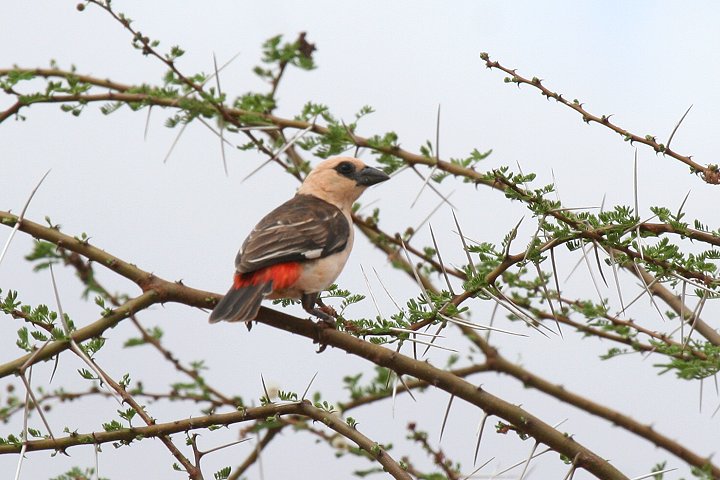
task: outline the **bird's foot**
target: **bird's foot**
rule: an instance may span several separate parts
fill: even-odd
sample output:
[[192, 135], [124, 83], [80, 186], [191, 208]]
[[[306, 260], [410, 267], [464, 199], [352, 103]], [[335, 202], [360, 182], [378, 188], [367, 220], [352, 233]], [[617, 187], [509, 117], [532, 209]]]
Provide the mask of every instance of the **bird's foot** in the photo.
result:
[[305, 311], [321, 320], [323, 322], [330, 326], [335, 327], [335, 321], [337, 314], [333, 308], [325, 305], [319, 297], [319, 293], [315, 293], [307, 294], [303, 294], [301, 298], [301, 303]]
[[320, 308], [314, 308], [308, 311], [319, 319], [316, 323], [318, 328], [317, 337], [318, 349], [316, 353], [322, 353], [327, 348], [328, 344], [322, 341], [323, 334], [322, 332], [327, 329], [336, 330], [336, 312], [330, 307], [324, 305]]
[[318, 349], [316, 353], [321, 353], [326, 350], [328, 344], [323, 341], [324, 333], [327, 330], [334, 330], [336, 327], [334, 319], [329, 317], [327, 318], [321, 318], [316, 322], [317, 330], [316, 329], [317, 338], [316, 343], [318, 343]]
[[320, 302], [317, 303], [321, 306], [318, 310], [319, 310], [328, 315], [334, 319], [337, 319], [338, 315], [336, 311], [332, 306], [326, 305]]
[[[319, 309], [313, 309], [309, 312], [313, 315], [318, 318], [317, 325], [323, 328], [336, 328], [336, 314], [334, 310], [330, 307], [323, 307]], [[328, 312], [329, 309], [332, 313]]]

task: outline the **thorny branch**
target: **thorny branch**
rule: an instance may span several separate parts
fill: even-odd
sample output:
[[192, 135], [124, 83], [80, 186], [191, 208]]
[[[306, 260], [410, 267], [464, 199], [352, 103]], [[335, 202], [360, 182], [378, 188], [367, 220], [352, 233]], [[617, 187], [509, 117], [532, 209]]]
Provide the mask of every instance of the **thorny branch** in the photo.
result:
[[[238, 128], [267, 125], [279, 127], [269, 135], [275, 140], [286, 142], [284, 128], [327, 135], [330, 128], [311, 122], [287, 119], [267, 113], [252, 112], [229, 107], [203, 90], [203, 84], [198, 84], [181, 73], [172, 60], [157, 53], [147, 38], [132, 29], [124, 17], [116, 15], [105, 3], [92, 0], [124, 25], [143, 46], [143, 53], [155, 56], [173, 71], [199, 99], [164, 97], [146, 86], [136, 87], [56, 69], [22, 69], [0, 70], [0, 78], [9, 74], [26, 73], [47, 78], [64, 78], [111, 91], [104, 93], [57, 94], [35, 97], [24, 97], [14, 91], [5, 91], [19, 99], [0, 115], [0, 122], [13, 116], [34, 103], [58, 103], [114, 101], [132, 105], [156, 106], [186, 109], [190, 100], [203, 101], [212, 108], [223, 121]], [[21, 230], [65, 248], [71, 242], [70, 250], [110, 268], [140, 286], [144, 293], [122, 304], [114, 302], [117, 308], [90, 326], [73, 333], [73, 338], [79, 342], [96, 336], [126, 318], [134, 319], [134, 313], [160, 301], [176, 301], [198, 307], [211, 307], [218, 296], [167, 282], [91, 247], [85, 242], [73, 243], [71, 239], [43, 232], [44, 227], [23, 222]], [[671, 451], [691, 464], [700, 467], [711, 465], [713, 474], [720, 476], [720, 470], [701, 457], [681, 448], [649, 427], [633, 423], [632, 419], [589, 402], [545, 381], [504, 359], [471, 329], [461, 327], [466, 336], [477, 343], [489, 360], [479, 368], [504, 372], [521, 380], [532, 378], [531, 386], [587, 411], [613, 421]], [[643, 252], [608, 241], [612, 228], [589, 228], [570, 212], [558, 209], [545, 213], [574, 229], [572, 237], [547, 240], [534, 250], [546, 253], [562, 243], [579, 239], [598, 244], [608, 251], [622, 252], [632, 260], [641, 260], [662, 270], [677, 271], [684, 277], [711, 287], [718, 286], [718, 278], [643, 256]], [[400, 158], [409, 166], [424, 165], [438, 171], [461, 177], [506, 193], [513, 192], [521, 201], [531, 204], [537, 200], [499, 172], [482, 173], [435, 157], [414, 154], [398, 147], [380, 147], [348, 130], [348, 139], [358, 148], [368, 148]], [[608, 116], [597, 117], [587, 112], [579, 102], [569, 102], [560, 95], [545, 88], [539, 79], [526, 79], [482, 55], [488, 67], [500, 69], [511, 75], [506, 81], [533, 86], [548, 98], [553, 98], [580, 113], [585, 121], [599, 123], [622, 135], [628, 141], [648, 145], [656, 151], [685, 163], [708, 183], [720, 184], [720, 175], [716, 165], [700, 166], [688, 156], [680, 155], [649, 136], [643, 137], [630, 133], [610, 122]], [[384, 350], [359, 353], [355, 345], [342, 343], [348, 335], [338, 332], [314, 331], [281, 323], [283, 315], [264, 308], [262, 318], [269, 317], [267, 323], [301, 334], [334, 346], [340, 346], [380, 364], [385, 361], [395, 371], [418, 366], [414, 364], [406, 365], [398, 359], [385, 359]], [[720, 335], [699, 318], [687, 318], [691, 311], [680, 298], [658, 282], [643, 268], [622, 266], [642, 279], [651, 292], [661, 298], [677, 313], [713, 344], [720, 345]], [[356, 215], [354, 219], [364, 233], [402, 265], [400, 247], [406, 248], [400, 235], [387, 235], [371, 222]], [[655, 234], [672, 234], [720, 246], [720, 237], [713, 233], [671, 225], [642, 222], [637, 225], [637, 230]], [[598, 336], [627, 343], [626, 339], [580, 324], [561, 314], [542, 312], [527, 305], [516, 303], [538, 319], [555, 319]], [[512, 266], [526, 261], [529, 249], [512, 256], [508, 250], [502, 263], [485, 278], [488, 285], [494, 283]], [[467, 275], [462, 270], [446, 268], [425, 252], [408, 245], [407, 250], [436, 270], [467, 281]], [[656, 340], [677, 346], [677, 342], [627, 321], [607, 315], [606, 319], [618, 325], [625, 325]], [[596, 465], [581, 448], [572, 456], [579, 466], [595, 472]], [[61, 342], [54, 342], [36, 360], [48, 359], [68, 347]], [[17, 361], [0, 366], [0, 377], [10, 374], [18, 368]], [[476, 289], [454, 297], [453, 304], [458, 305], [477, 294]], [[291, 144], [287, 152], [296, 168], [303, 162]], [[455, 396], [461, 385], [450, 381], [442, 387]], [[415, 388], [431, 381], [415, 374], [419, 380], [408, 382], [408, 388]], [[257, 148], [269, 155], [273, 155], [246, 130], [241, 130], [252, 138]], [[13, 224], [13, 216], [0, 211], [0, 221]], [[272, 85], [272, 97], [284, 72], [282, 67]], [[702, 356], [702, 352], [687, 348], [680, 355]], [[607, 470], [605, 478], [622, 478], [617, 471]], [[428, 278], [421, 276], [419, 281], [428, 289], [433, 289]], [[482, 408], [491, 413], [496, 412], [468, 393]], [[651, 346], [635, 343], [637, 350], [651, 351]], [[540, 441], [539, 435], [548, 433], [541, 423], [540, 433], [530, 434]], [[502, 413], [511, 417], [514, 412], [495, 406]], [[229, 399], [216, 394], [220, 403], [227, 403]], [[429, 377], [436, 386], [440, 383], [437, 378]], [[573, 305], [573, 301], [564, 298], [566, 305]], [[412, 266], [406, 265], [407, 272], [412, 272]], [[163, 348], [156, 343], [156, 347], [162, 354]], [[520, 432], [524, 427], [513, 423]], [[48, 236], [36, 235], [33, 230]]]
[[[102, 95], [58, 96], [46, 100], [53, 102], [65, 102], [73, 100], [91, 101], [110, 100], [140, 102], [181, 108], [177, 102], [154, 98], [150, 95], [140, 94], [114, 94], [110, 93]], [[504, 183], [502, 179], [497, 179], [490, 183], [473, 170], [464, 169], [454, 164], [435, 161], [434, 166], [443, 171], [473, 179], [478, 183], [496, 188]], [[676, 233], [717, 245], [718, 239], [713, 235], [690, 229], [679, 232], [669, 225], [643, 224], [639, 228], [654, 232]], [[303, 122], [293, 121], [266, 115], [266, 119], [281, 126], [293, 128], [309, 128], [320, 134], [324, 133], [323, 127]], [[391, 149], [393, 154], [402, 158], [412, 164], [429, 164], [427, 158], [408, 153], [400, 149]], [[502, 271], [511, 265], [524, 259], [525, 252], [511, 256], [492, 277], [497, 278]], [[126, 268], [121, 264], [116, 263], [114, 259], [104, 259], [116, 272], [122, 274]], [[699, 276], [693, 272], [683, 271], [688, 277], [695, 278], [706, 283], [714, 283], [716, 279], [709, 279], [703, 275]], [[38, 70], [35, 72], [40, 75], [56, 75], [63, 76], [74, 75], [67, 72]], [[588, 237], [602, 241], [601, 236], [603, 232], [594, 233], [587, 230], [582, 233], [582, 237]], [[356, 145], [368, 147], [368, 140], [353, 134]], [[86, 80], [90, 80], [99, 85], [110, 85], [106, 81], [81, 77]], [[579, 223], [575, 222], [569, 217], [562, 216], [561, 220], [579, 227]], [[132, 88], [113, 83], [112, 87], [122, 91], [126, 91]], [[625, 249], [625, 253], [634, 258], [640, 257], [638, 253]], [[146, 283], [152, 281], [152, 275], [143, 272]], [[246, 112], [229, 110], [238, 118]], [[544, 248], [552, 248], [558, 244], [551, 241]], [[394, 243], [399, 243], [394, 236], [385, 238]], [[505, 188], [517, 188], [506, 183]], [[434, 264], [435, 269], [439, 269], [438, 265]], [[420, 254], [419, 250], [412, 253]], [[455, 271], [450, 273], [459, 274]], [[664, 268], [668, 266], [661, 264]]]
[[[421, 165], [429, 166], [446, 173], [467, 179], [479, 185], [484, 185], [504, 192], [511, 191], [518, 196], [520, 200], [537, 205], [537, 200], [530, 194], [511, 182], [497, 171], [482, 173], [455, 163], [428, 157], [410, 152], [398, 147], [384, 147], [375, 145], [368, 139], [353, 133], [351, 138], [358, 148], [367, 148], [398, 157], [410, 166]], [[553, 239], [541, 248], [541, 252], [565, 242], [580, 238], [597, 242], [605, 247], [620, 251], [633, 259], [640, 259], [663, 270], [676, 270], [685, 277], [699, 282], [705, 285], [720, 285], [720, 279], [645, 256], [641, 253], [623, 245], [609, 242], [605, 237], [610, 231], [605, 228], [595, 230], [587, 228], [572, 212], [555, 209], [546, 214], [575, 229], [575, 236], [565, 239]], [[76, 102], [87, 103], [113, 101], [132, 104], [151, 105], [181, 109], [186, 106], [182, 99], [168, 98], [149, 93], [130, 93], [138, 90], [137, 87], [114, 83], [113, 88], [119, 93], [56, 95], [27, 99], [27, 106], [37, 103], [65, 103]], [[287, 128], [309, 131], [322, 136], [329, 133], [328, 127], [300, 120], [288, 119], [269, 114], [247, 111], [218, 104], [212, 103], [213, 108], [220, 110], [225, 121], [239, 128], [250, 126], [274, 125], [282, 129]], [[669, 233], [681, 235], [715, 245], [720, 245], [720, 237], [713, 234], [689, 228], [678, 231], [674, 226], [663, 224], [639, 224], [638, 229], [655, 233]], [[10, 72], [33, 73], [42, 76], [58, 76], [64, 78], [75, 78], [75, 73], [55, 70], [35, 69], [17, 69], [13, 70], [0, 70], [0, 78]], [[523, 253], [510, 257], [503, 270], [525, 259], [527, 254]], [[107, 85], [108, 81], [84, 76], [90, 85]], [[263, 122], [247, 121], [248, 117], [261, 118]]]
[[[577, 442], [567, 437], [524, 410], [480, 389], [449, 372], [436, 368], [425, 362], [412, 359], [381, 346], [354, 337], [343, 332], [326, 330], [309, 321], [297, 318], [263, 307], [257, 321], [311, 339], [322, 344], [339, 348], [376, 364], [390, 369], [399, 375], [408, 375], [425, 381], [481, 408], [491, 415], [495, 415], [514, 425], [521, 431], [569, 457], [580, 456], [579, 465], [601, 478], [614, 479], [627, 479], [624, 475], [600, 457]], [[98, 335], [139, 309], [161, 302], [176, 302], [195, 307], [211, 307], [220, 295], [194, 289], [178, 283], [169, 282], [142, 270], [78, 239], [62, 234], [56, 229], [45, 227], [29, 221], [24, 221], [19, 230], [82, 255], [132, 280], [145, 291], [141, 296], [129, 301], [123, 306], [84, 328], [73, 332], [72, 337], [78, 343]], [[51, 358], [69, 347], [68, 342], [59, 341], [50, 343], [35, 360], [40, 361]], [[28, 358], [22, 358], [0, 365], [0, 378], [17, 372]], [[0, 222], [5, 223], [6, 218], [16, 220], [15, 216], [1, 211]]]
[[692, 160], [690, 156], [683, 155], [669, 148], [669, 140], [667, 146], [657, 141], [655, 137], [651, 135], [641, 136], [628, 131], [610, 121], [611, 115], [605, 115], [597, 116], [586, 110], [581, 102], [577, 100], [569, 101], [561, 94], [554, 92], [543, 85], [542, 80], [536, 77], [529, 79], [525, 77], [518, 75], [516, 69], [511, 69], [502, 65], [498, 62], [490, 60], [489, 55], [483, 52], [479, 55], [489, 69], [497, 68], [511, 76], [504, 78], [507, 83], [523, 84], [531, 86], [539, 90], [542, 95], [549, 99], [553, 98], [558, 102], [574, 110], [580, 114], [584, 122], [589, 123], [593, 122], [604, 126], [622, 136], [624, 140], [633, 143], [639, 143], [649, 146], [656, 152], [673, 158], [689, 166], [692, 173], [700, 173], [704, 181], [710, 184], [720, 184], [720, 171], [717, 165], [712, 164], [707, 166], [701, 165]]
[[[493, 371], [510, 375], [528, 387], [534, 388], [564, 402], [607, 420], [620, 427], [649, 441], [699, 468], [711, 468], [714, 475], [720, 476], [720, 467], [712, 463], [709, 457], [703, 457], [657, 431], [650, 425], [643, 424], [631, 417], [574, 393], [564, 386], [553, 384], [528, 370], [506, 359], [486, 340], [473, 329], [461, 325], [457, 325], [465, 337], [479, 347], [486, 357], [486, 362], [482, 365], [483, 371]], [[532, 313], [540, 319], [554, 319], [571, 326], [584, 333], [591, 333], [595, 336], [630, 345], [641, 351], [651, 352], [656, 348], [573, 321], [565, 315], [547, 313], [533, 308]], [[677, 346], [679, 344], [668, 338], [637, 326], [633, 327], [655, 339]], [[408, 274], [413, 279], [412, 267], [400, 257], [395, 260]], [[433, 291], [437, 291], [433, 283], [426, 276], [420, 275], [423, 287]], [[361, 226], [361, 230], [373, 241], [379, 230]], [[693, 355], [702, 358], [706, 356], [698, 350], [686, 351], [677, 355]], [[606, 319], [619, 324], [626, 325], [633, 323], [607, 315]], [[380, 247], [390, 254], [395, 254], [385, 243]], [[577, 300], [563, 299], [566, 305], [575, 304]], [[530, 308], [527, 304], [517, 306]]]

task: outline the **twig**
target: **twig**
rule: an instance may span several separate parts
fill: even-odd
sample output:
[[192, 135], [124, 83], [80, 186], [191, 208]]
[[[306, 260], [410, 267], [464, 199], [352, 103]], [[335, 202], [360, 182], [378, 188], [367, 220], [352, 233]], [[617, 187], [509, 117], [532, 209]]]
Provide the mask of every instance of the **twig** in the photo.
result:
[[586, 123], [594, 122], [607, 128], [621, 135], [627, 141], [634, 143], [639, 143], [649, 146], [656, 152], [673, 158], [690, 167], [693, 172], [701, 173], [703, 180], [709, 184], [720, 184], [720, 176], [712, 167], [701, 165], [692, 160], [690, 156], [682, 155], [672, 150], [667, 146], [657, 142], [655, 138], [650, 135], [642, 136], [634, 134], [611, 122], [610, 117], [605, 115], [599, 116], [594, 115], [587, 111], [579, 101], [568, 101], [562, 95], [552, 91], [542, 85], [542, 81], [537, 78], [528, 79], [517, 74], [516, 70], [508, 68], [495, 61], [491, 61], [488, 54], [483, 52], [480, 57], [489, 69], [496, 68], [510, 75], [505, 81], [509, 82], [528, 85], [538, 89], [543, 96], [554, 99], [558, 102], [578, 112]]

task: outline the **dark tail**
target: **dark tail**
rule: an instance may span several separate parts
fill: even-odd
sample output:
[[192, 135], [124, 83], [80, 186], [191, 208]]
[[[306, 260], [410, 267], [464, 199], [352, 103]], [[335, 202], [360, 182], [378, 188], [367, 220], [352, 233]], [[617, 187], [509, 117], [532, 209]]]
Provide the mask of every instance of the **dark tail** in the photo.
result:
[[231, 287], [227, 293], [218, 303], [212, 312], [209, 318], [209, 323], [215, 323], [223, 320], [231, 322], [245, 321], [246, 322], [255, 319], [259, 311], [263, 298], [272, 291], [272, 282], [267, 282], [254, 285], [247, 285], [239, 288]]

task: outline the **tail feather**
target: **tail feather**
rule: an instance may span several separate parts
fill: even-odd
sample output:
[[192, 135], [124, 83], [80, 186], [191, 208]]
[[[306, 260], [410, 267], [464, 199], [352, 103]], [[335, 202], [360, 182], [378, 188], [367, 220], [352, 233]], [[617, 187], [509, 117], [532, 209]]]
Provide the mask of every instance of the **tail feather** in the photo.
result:
[[259, 283], [247, 285], [240, 288], [232, 287], [227, 293], [218, 303], [212, 312], [209, 318], [209, 323], [215, 323], [223, 320], [231, 322], [248, 321], [255, 319], [259, 311], [263, 298], [272, 291], [272, 282]]

